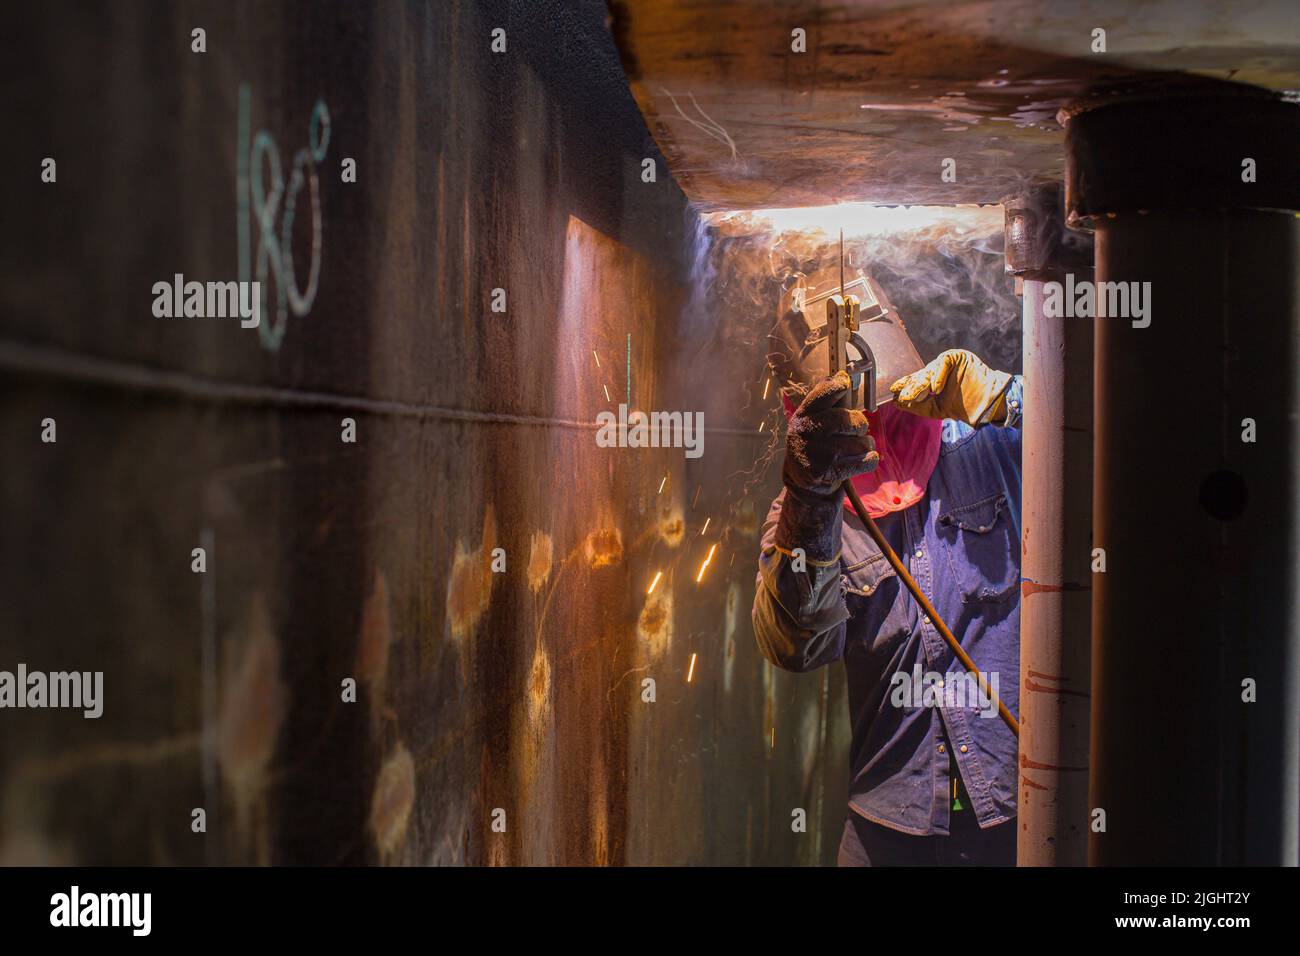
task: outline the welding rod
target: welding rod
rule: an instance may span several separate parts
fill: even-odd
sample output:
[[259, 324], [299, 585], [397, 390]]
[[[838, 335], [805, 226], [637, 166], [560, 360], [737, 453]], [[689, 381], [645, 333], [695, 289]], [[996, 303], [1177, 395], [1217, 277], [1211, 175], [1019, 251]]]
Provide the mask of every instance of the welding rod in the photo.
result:
[[999, 714], [1015, 736], [1019, 737], [1019, 722], [993, 691], [913, 578], [867, 511], [851, 481], [844, 481], [843, 486], [855, 511], [867, 530], [900, 579], [967, 671], [974, 675], [987, 700], [996, 701]]

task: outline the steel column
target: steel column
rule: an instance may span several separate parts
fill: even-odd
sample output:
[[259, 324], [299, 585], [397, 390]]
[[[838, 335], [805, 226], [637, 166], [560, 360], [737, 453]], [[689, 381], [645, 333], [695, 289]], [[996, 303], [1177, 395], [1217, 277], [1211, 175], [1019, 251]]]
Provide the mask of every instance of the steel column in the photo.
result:
[[[1105, 551], [1105, 571], [1093, 574], [1093, 682], [1090, 863], [1099, 864], [1295, 864], [1297, 856], [1298, 754], [1297, 582], [1300, 578], [1300, 506], [1294, 484], [1300, 436], [1300, 221], [1290, 211], [1300, 207], [1294, 159], [1300, 152], [1300, 106], [1249, 95], [1109, 106], [1068, 119], [1067, 205], [1072, 220], [1095, 223], [1097, 283], [1149, 283], [1149, 324], [1122, 314], [1103, 296], [1096, 325], [1094, 544]], [[1249, 158], [1258, 172], [1254, 183], [1243, 175]]]
[[1020, 770], [1018, 776], [1017, 862], [1022, 866], [1081, 865], [1086, 862], [1090, 657], [1089, 543], [1091, 515], [1092, 326], [1088, 321], [1048, 315], [1042, 306], [1049, 283], [1062, 281], [1068, 272], [1078, 280], [1091, 279], [1091, 237], [1064, 230], [1061, 188], [1054, 184], [1041, 186], [1005, 202], [1007, 271], [1017, 276], [1023, 299], [1023, 336], [1025, 417], [1023, 426]]

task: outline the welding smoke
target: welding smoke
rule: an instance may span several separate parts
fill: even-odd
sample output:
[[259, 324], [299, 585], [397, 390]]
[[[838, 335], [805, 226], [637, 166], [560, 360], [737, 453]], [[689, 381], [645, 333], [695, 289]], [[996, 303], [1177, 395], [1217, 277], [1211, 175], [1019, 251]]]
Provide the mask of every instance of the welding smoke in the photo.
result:
[[696, 238], [690, 310], [696, 317], [712, 320], [689, 325], [700, 338], [698, 354], [712, 353], [708, 339], [725, 335], [729, 356], [745, 350], [749, 376], [763, 362], [765, 339], [775, 319], [782, 279], [794, 271], [812, 274], [839, 261], [838, 223], [845, 225], [845, 263], [862, 268], [880, 282], [899, 311], [923, 359], [928, 361], [947, 348], [968, 348], [997, 369], [1018, 373], [1021, 367], [1020, 306], [1012, 280], [1004, 272], [1002, 207], [836, 207], [806, 210], [778, 210], [714, 214], [704, 218], [705, 227]]

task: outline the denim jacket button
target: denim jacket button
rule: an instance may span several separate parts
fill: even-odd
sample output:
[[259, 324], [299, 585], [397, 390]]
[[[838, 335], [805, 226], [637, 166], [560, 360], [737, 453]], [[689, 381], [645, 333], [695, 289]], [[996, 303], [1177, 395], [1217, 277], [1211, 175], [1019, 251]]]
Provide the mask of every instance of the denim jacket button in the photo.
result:
[[961, 753], [967, 753], [968, 749], [967, 745], [961, 745], [959, 749]]

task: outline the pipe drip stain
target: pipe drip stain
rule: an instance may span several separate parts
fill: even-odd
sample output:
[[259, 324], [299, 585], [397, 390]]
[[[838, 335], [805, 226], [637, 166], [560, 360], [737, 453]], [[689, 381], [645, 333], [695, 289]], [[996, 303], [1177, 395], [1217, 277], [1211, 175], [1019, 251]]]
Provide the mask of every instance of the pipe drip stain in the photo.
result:
[[723, 651], [723, 691], [728, 694], [732, 690], [736, 655], [736, 635], [739, 628], [741, 599], [740, 588], [734, 581], [729, 584], [726, 600]]

